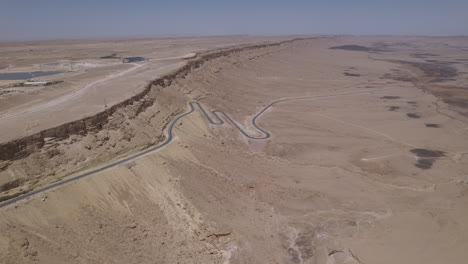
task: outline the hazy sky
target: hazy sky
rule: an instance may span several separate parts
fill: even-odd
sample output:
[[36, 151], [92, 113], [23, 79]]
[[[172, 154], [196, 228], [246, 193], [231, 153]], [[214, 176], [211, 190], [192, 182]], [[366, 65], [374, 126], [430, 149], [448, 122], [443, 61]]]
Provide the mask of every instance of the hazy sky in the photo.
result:
[[395, 0], [391, 1], [375, 0], [292, 0], [288, 1], [270, 0], [201, 0], [197, 1], [121, 0], [0, 0], [0, 40], [16, 40], [73, 38], [167, 36], [244, 34], [257, 35], [314, 34], [373, 34], [434, 35], [468, 35], [468, 0]]

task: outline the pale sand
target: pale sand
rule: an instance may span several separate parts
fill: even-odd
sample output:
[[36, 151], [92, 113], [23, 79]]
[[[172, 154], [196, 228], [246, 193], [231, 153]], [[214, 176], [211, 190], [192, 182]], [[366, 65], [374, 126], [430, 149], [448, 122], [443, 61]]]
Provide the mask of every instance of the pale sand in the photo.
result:
[[[450, 64], [458, 70], [458, 75], [451, 80], [433, 81], [440, 76], [429, 76], [411, 65], [385, 61], [386, 59], [425, 62], [411, 54], [432, 53], [431, 59], [444, 62], [467, 58], [468, 38], [327, 37], [290, 43], [273, 47], [244, 51], [210, 60], [166, 88], [156, 87], [146, 98], [155, 102], [143, 108], [137, 103], [120, 110], [110, 117], [99, 131], [66, 139], [57, 139], [22, 160], [3, 162], [8, 166], [0, 174], [1, 179], [25, 179], [23, 184], [1, 194], [12, 193], [28, 186], [36, 188], [81, 168], [90, 168], [136, 151], [151, 143], [173, 116], [186, 110], [188, 101], [199, 100], [206, 108], [223, 110], [254, 134], [250, 118], [270, 102], [283, 98], [338, 94], [332, 97], [286, 102], [275, 105], [259, 118], [258, 125], [270, 133], [272, 138], [262, 141], [247, 140], [228, 124], [221, 126], [210, 126], [198, 111], [186, 117], [175, 128], [176, 140], [165, 148], [137, 159], [131, 165], [115, 167], [0, 210], [0, 258], [5, 263], [309, 263], [462, 263], [468, 258], [468, 211], [466, 207], [468, 200], [468, 139], [466, 109], [460, 104], [449, 105], [433, 95], [434, 90], [464, 93], [459, 87], [467, 86], [467, 63]], [[355, 44], [371, 47], [375, 43], [389, 51], [365, 52], [327, 49], [332, 46]], [[445, 152], [442, 157], [418, 161], [417, 155], [426, 154], [414, 148]], [[365, 91], [359, 94], [338, 95], [354, 91]], [[410, 118], [407, 113], [417, 114], [420, 118]], [[439, 129], [425, 126], [438, 123]]]

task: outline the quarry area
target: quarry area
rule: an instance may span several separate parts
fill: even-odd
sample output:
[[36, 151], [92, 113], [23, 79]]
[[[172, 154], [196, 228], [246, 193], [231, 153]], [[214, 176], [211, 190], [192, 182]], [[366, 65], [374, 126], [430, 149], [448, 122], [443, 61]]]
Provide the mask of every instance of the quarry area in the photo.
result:
[[232, 36], [222, 37], [0, 43], [0, 254], [0, 263], [266, 263], [322, 264], [465, 263], [468, 255], [468, 37], [323, 36], [263, 37]]

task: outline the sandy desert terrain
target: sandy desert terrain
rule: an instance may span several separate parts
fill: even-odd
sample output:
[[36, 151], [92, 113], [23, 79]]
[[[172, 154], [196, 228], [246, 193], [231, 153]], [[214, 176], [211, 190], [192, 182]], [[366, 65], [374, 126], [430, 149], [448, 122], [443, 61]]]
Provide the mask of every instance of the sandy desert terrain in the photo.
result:
[[[31, 78], [35, 81], [60, 82], [54, 85], [38, 87], [22, 87], [17, 85], [26, 80], [0, 80], [0, 124], [2, 128], [0, 132], [0, 143], [31, 135], [52, 127], [98, 113], [141, 92], [152, 81], [185, 65], [187, 60], [204, 51], [225, 48], [230, 46], [279, 41], [286, 37], [263, 37], [233, 36], [227, 37], [180, 38], [155, 39], [105, 40], [82, 40], [9, 43], [0, 43], [0, 73], [35, 72], [61, 72], [60, 74]], [[129, 63], [121, 63], [124, 57], [144, 57], [145, 61]]]
[[[13, 131], [0, 145], [0, 259], [2, 263], [359, 263], [464, 263], [468, 257], [468, 92], [468, 37], [313, 36], [292, 41], [287, 38], [243, 40], [233, 46], [207, 47], [195, 57], [175, 60], [172, 71], [157, 73], [157, 65], [147, 68], [140, 78], [131, 74], [121, 82], [137, 83], [126, 96], [118, 97], [108, 107], [82, 114], [88, 117], [51, 122], [38, 130], [14, 130], [2, 125], [2, 130]], [[18, 109], [2, 106], [3, 115], [56, 99], [41, 97], [39, 104], [29, 99]], [[64, 104], [78, 107], [87, 96], [83, 94]], [[173, 54], [178, 56], [196, 51], [187, 43], [187, 48]], [[204, 111], [189, 102], [199, 102]]]

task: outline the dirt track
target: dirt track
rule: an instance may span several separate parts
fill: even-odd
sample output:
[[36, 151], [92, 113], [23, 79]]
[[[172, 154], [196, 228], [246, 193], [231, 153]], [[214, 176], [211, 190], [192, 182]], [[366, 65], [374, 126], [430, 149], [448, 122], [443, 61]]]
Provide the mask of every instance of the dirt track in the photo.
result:
[[[411, 65], [391, 62], [396, 57], [401, 61], [419, 61], [410, 54], [440, 54], [439, 60], [453, 60], [459, 46], [468, 44], [465, 39], [331, 37], [299, 41], [227, 54], [213, 58], [193, 69], [182, 78], [175, 78], [166, 84], [155, 84], [143, 98], [118, 109], [108, 117], [107, 123], [75, 138], [52, 140], [28, 156], [11, 161], [1, 175], [2, 179], [17, 176], [28, 177], [28, 167], [32, 172], [46, 164], [36, 184], [44, 186], [82, 163], [73, 162], [82, 155], [90, 158], [85, 166], [91, 168], [103, 160], [113, 160], [148, 146], [174, 116], [185, 111], [186, 103], [196, 99], [209, 109], [219, 109], [227, 113], [249, 133], [255, 134], [256, 130], [251, 122], [255, 115], [278, 98], [304, 97], [367, 90], [371, 92], [348, 96], [284, 102], [273, 106], [258, 121], [258, 126], [272, 135], [268, 140], [260, 141], [245, 138], [232, 125], [211, 126], [198, 111], [174, 125], [175, 137], [173, 143], [158, 151], [3, 209], [0, 224], [5, 233], [0, 239], [1, 258], [7, 263], [27, 263], [37, 261], [44, 263], [153, 263], [408, 263], [460, 263], [465, 259], [468, 233], [467, 188], [467, 120], [460, 105], [448, 105], [427, 91], [422, 84], [432, 78]], [[464, 86], [466, 65], [458, 64], [456, 81], [446, 80], [429, 84], [443, 90], [454, 82]], [[328, 48], [342, 45], [359, 45], [380, 51], [349, 51]], [[28, 187], [20, 184], [10, 191]], [[58, 155], [47, 156], [48, 152], [58, 151]], [[410, 118], [409, 113], [417, 114], [420, 118]], [[450, 45], [437, 46], [442, 41]]]

